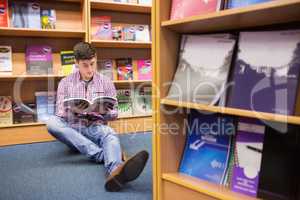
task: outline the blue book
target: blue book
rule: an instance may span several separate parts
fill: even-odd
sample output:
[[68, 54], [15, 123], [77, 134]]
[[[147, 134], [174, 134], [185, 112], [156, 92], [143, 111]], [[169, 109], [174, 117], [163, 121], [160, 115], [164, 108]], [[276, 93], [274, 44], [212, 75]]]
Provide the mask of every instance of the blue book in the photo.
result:
[[228, 0], [227, 7], [228, 9], [233, 8], [242, 7], [254, 4], [266, 2], [273, 1], [271, 0]]
[[56, 97], [55, 92], [37, 92], [35, 93], [36, 99], [36, 103], [37, 117], [37, 121], [42, 122], [46, 122], [50, 117], [50, 116], [55, 114], [55, 103]]
[[183, 157], [180, 165], [179, 172], [211, 182], [218, 184], [223, 184], [225, 179], [228, 164], [230, 155], [231, 136], [235, 133], [235, 128], [233, 118], [226, 116], [218, 114], [201, 114], [193, 110], [190, 116], [189, 121], [188, 134]]

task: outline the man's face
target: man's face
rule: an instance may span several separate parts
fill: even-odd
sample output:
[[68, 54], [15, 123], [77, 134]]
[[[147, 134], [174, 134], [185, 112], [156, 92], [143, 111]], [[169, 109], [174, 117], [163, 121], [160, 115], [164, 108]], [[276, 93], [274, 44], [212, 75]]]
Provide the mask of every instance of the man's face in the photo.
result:
[[82, 79], [87, 80], [91, 79], [93, 76], [96, 70], [97, 65], [96, 61], [96, 57], [93, 57], [95, 58], [84, 60], [82, 60], [76, 61], [77, 66], [78, 64], [79, 71], [81, 75]]

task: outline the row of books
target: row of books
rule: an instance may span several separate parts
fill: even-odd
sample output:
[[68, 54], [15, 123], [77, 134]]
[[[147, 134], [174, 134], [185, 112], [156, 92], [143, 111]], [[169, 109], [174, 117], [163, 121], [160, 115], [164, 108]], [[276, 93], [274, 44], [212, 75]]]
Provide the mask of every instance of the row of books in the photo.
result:
[[232, 190], [252, 197], [256, 197], [266, 199], [292, 199], [298, 189], [294, 185], [295, 181], [299, 182], [296, 173], [297, 167], [299, 167], [294, 156], [298, 156], [299, 142], [297, 138], [297, 127], [286, 127], [284, 134], [280, 131], [271, 126], [266, 126], [261, 120], [217, 114], [205, 114], [195, 110], [192, 110], [189, 116], [187, 130], [188, 133], [184, 151], [180, 165], [179, 172], [207, 181], [225, 186]]
[[150, 5], [152, 4], [152, 0], [101, 0], [104, 2], [115, 2], [126, 3], [137, 4], [146, 5]]
[[109, 16], [92, 16], [92, 39], [109, 40], [131, 41], [149, 42], [150, 40], [150, 34], [149, 25], [144, 25], [138, 24], [140, 25], [130, 24], [120, 24], [112, 23], [111, 21], [111, 17]]
[[112, 80], [114, 80], [114, 65], [116, 65], [117, 76], [117, 80], [135, 80], [133, 71], [133, 63], [136, 63], [137, 71], [137, 75], [136, 80], [152, 80], [152, 69], [151, 60], [145, 59], [141, 59], [133, 61], [133, 59], [131, 58], [120, 58], [115, 60], [109, 59], [101, 59], [97, 61], [98, 69], [99, 72], [108, 77]]
[[[41, 8], [40, 4], [36, 2], [16, 2], [12, 1], [11, 4], [11, 13], [12, 14], [8, 13], [8, 1], [6, 0], [1, 0], [0, 3], [1, 12], [0, 13], [0, 26], [3, 27], [8, 27], [10, 23], [11, 28], [12, 27], [21, 28], [54, 29], [55, 29], [56, 23], [56, 13], [55, 9]], [[11, 19], [9, 19], [9, 16], [11, 16]]]
[[[36, 101], [34, 102], [25, 103], [20, 105], [15, 104], [10, 96], [0, 96], [0, 125], [5, 125], [25, 123], [40, 122], [46, 122], [50, 116], [55, 114], [56, 94], [55, 92], [48, 92], [43, 91], [35, 93]], [[118, 108], [118, 117], [128, 117], [135, 116], [148, 115], [152, 114], [151, 93], [151, 87], [145, 87], [137, 89], [121, 89], [117, 90]]]
[[[97, 61], [97, 70], [112, 79], [113, 81], [114, 77], [113, 68], [117, 69], [117, 80], [134, 80], [133, 71], [133, 66], [135, 63], [137, 70], [137, 80], [152, 80], [152, 69], [151, 60], [147, 59], [142, 59], [134, 60], [134, 62], [132, 58], [120, 58], [115, 60], [111, 59], [101, 59]], [[53, 68], [52, 47], [45, 45], [32, 45], [26, 47], [26, 70], [27, 74], [41, 75], [44, 74], [53, 74]], [[58, 74], [67, 76], [68, 75], [76, 70], [74, 52], [72, 51], [60, 51], [61, 61], [61, 68]], [[11, 73], [13, 68], [12, 61], [12, 50], [11, 46], [0, 46], [0, 72]]]
[[259, 3], [273, 1], [271, 0], [172, 0], [171, 16], [170, 17], [171, 20], [178, 19], [180, 19], [191, 16], [205, 14], [218, 11], [224, 9], [229, 9], [246, 6]]
[[167, 98], [179, 101], [185, 101], [211, 105], [227, 106], [242, 109], [286, 115], [294, 115], [296, 111], [300, 68], [300, 30], [282, 30], [280, 31], [265, 31], [239, 32], [239, 40], [237, 35], [225, 34], [184, 35], [182, 38], [178, 67], [168, 94]]

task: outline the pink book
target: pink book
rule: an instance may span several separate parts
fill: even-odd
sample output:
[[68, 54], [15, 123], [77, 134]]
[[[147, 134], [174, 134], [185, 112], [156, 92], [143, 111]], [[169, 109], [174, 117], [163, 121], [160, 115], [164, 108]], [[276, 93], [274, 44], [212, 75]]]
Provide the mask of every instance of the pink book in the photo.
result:
[[214, 12], [220, 9], [221, 7], [221, 0], [172, 0], [172, 6], [171, 15], [170, 19], [172, 20], [185, 18], [186, 17]]
[[138, 71], [138, 80], [152, 80], [152, 69], [151, 60], [139, 60], [137, 61]]

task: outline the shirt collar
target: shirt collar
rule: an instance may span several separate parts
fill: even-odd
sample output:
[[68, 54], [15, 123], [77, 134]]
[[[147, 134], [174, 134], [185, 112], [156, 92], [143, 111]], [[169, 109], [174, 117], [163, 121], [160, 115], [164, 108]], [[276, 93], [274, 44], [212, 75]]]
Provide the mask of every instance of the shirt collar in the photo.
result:
[[[82, 81], [81, 76], [79, 71], [80, 70], [76, 71], [75, 78], [76, 76], [76, 81], [81, 82], [83, 82], [83, 79]], [[93, 82], [98, 80], [98, 78], [97, 73], [95, 72], [93, 77], [90, 83], [95, 83]]]

